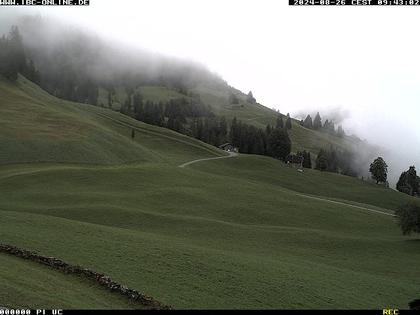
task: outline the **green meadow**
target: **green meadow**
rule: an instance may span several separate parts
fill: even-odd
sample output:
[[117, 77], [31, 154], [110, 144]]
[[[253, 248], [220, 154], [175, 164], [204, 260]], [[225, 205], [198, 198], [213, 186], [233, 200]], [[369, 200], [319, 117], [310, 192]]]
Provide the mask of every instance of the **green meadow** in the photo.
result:
[[[247, 155], [198, 162], [181, 169], [179, 165], [189, 161], [226, 156], [226, 153], [199, 141], [159, 127], [147, 125], [108, 109], [63, 101], [48, 94], [21, 77], [16, 85], [0, 81], [0, 242], [32, 250], [110, 275], [113, 279], [175, 308], [262, 308], [315, 309], [407, 308], [409, 302], [419, 297], [420, 257], [420, 239], [402, 235], [392, 215], [394, 209], [412, 198], [389, 189], [349, 177], [309, 170], [302, 173], [271, 158]], [[0, 305], [13, 307], [42, 306], [97, 308], [129, 308], [133, 306], [108, 292], [78, 278], [1, 254], [0, 277], [7, 285], [0, 290]], [[323, 134], [319, 134], [296, 145], [303, 147], [322, 141]], [[296, 128], [295, 137], [306, 132]], [[150, 95], [158, 92], [149, 88]]]
[[140, 308], [141, 306], [128, 302], [126, 298], [105, 290], [96, 284], [78, 277], [61, 273], [35, 263], [4, 254], [0, 254], [0, 265], [1, 281], [0, 292], [2, 307], [8, 307], [12, 308], [19, 307], [26, 309], [43, 308], [53, 309], [60, 308], [93, 309], [113, 308], [118, 309]]

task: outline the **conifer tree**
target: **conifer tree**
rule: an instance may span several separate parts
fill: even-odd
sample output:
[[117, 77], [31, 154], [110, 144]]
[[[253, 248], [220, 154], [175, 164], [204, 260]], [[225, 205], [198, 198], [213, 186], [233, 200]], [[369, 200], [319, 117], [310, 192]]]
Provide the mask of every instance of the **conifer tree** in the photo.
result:
[[267, 136], [269, 136], [272, 130], [271, 124], [270, 126], [269, 123], [266, 127], [265, 132]]
[[320, 130], [318, 129], [322, 128], [322, 122], [319, 112], [318, 112], [314, 119], [313, 124], [313, 128], [316, 130]]
[[305, 168], [312, 168], [312, 164], [310, 152], [303, 151], [303, 162], [302, 166]]
[[323, 149], [321, 149], [316, 159], [316, 162], [315, 169], [319, 170], [324, 171], [328, 170], [328, 157], [327, 152]]
[[239, 100], [237, 96], [233, 93], [230, 93], [229, 98], [229, 104], [239, 104]]
[[271, 156], [282, 160], [285, 161], [286, 157], [290, 154], [291, 150], [291, 141], [289, 137], [286, 129], [275, 128], [271, 133], [268, 139], [268, 149]]
[[313, 124], [312, 117], [309, 115], [308, 114], [304, 121], [303, 126], [304, 124], [304, 127], [311, 129], [313, 128]]
[[343, 128], [340, 124], [338, 127], [337, 134], [339, 137], [344, 137], [345, 135], [345, 133]]
[[12, 26], [10, 31], [7, 37], [3, 37], [0, 41], [1, 44], [0, 49], [0, 74], [4, 75], [8, 79], [12, 81], [16, 80], [18, 76], [18, 73], [26, 74], [27, 66], [26, 62], [26, 58], [21, 35], [17, 26]]
[[227, 134], [227, 124], [226, 119], [223, 115], [220, 119], [219, 124], [219, 131], [221, 139], [226, 140]]
[[292, 130], [292, 123], [291, 118], [289, 112], [287, 115], [286, 126], [286, 128], [290, 130], [291, 128]]
[[420, 233], [420, 206], [418, 202], [411, 202], [398, 208], [395, 213], [400, 227], [403, 235], [409, 235], [413, 232], [416, 233]]
[[284, 128], [284, 124], [283, 119], [281, 114], [280, 113], [277, 117], [276, 124], [276, 128]]
[[411, 189], [410, 194], [413, 196], [417, 195], [419, 192], [419, 184], [417, 175], [416, 170], [414, 166], [411, 166], [408, 171], [407, 174], [407, 182]]
[[397, 190], [406, 194], [413, 196], [417, 195], [420, 193], [420, 189], [419, 187], [420, 183], [419, 178], [417, 175], [416, 170], [414, 166], [411, 166], [408, 171], [404, 171], [401, 175], [398, 181], [396, 186]]
[[255, 104], [256, 102], [256, 100], [253, 95], [252, 91], [250, 91], [247, 96], [247, 101], [248, 103]]

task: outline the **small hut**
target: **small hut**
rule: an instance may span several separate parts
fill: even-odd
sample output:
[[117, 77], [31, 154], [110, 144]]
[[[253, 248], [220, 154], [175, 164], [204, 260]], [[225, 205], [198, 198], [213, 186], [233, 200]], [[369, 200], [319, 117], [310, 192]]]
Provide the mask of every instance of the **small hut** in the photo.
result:
[[227, 143], [220, 145], [219, 148], [228, 152], [238, 152], [238, 149], [235, 147], [230, 143]]

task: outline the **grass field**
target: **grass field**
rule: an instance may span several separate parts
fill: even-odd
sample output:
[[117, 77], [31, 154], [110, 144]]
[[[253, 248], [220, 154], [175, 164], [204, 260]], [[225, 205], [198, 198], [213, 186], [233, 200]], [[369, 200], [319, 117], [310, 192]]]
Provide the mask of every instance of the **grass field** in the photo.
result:
[[[392, 216], [351, 207], [357, 205], [387, 213], [411, 198], [388, 189], [343, 176], [312, 171], [298, 172], [275, 160], [264, 157], [240, 155], [232, 158], [204, 161], [182, 168], [177, 165], [196, 159], [221, 156], [226, 154], [203, 143], [164, 129], [146, 125], [106, 109], [60, 101], [44, 93], [35, 86], [21, 79], [18, 87], [2, 82], [0, 86], [0, 148], [0, 241], [29, 249], [108, 274], [115, 280], [176, 308], [407, 308], [409, 301], [419, 297], [419, 279], [420, 240], [414, 236], [403, 238]], [[28, 268], [28, 276], [37, 279], [62, 276], [53, 271], [39, 272]], [[0, 305], [22, 306], [19, 299], [0, 294]], [[23, 302], [28, 305], [37, 301], [37, 290]], [[25, 281], [14, 284], [15, 290], [25, 290]], [[7, 268], [0, 268], [0, 278], [6, 277]], [[137, 131], [134, 141], [129, 137], [133, 128]], [[65, 280], [71, 289], [74, 280]], [[57, 127], [49, 121], [61, 121]], [[96, 307], [93, 303], [87, 302], [86, 307]], [[302, 194], [320, 198], [310, 199]]]
[[12, 308], [18, 306], [26, 309], [43, 308], [53, 309], [57, 308], [100, 309], [114, 308], [118, 309], [137, 308], [141, 307], [137, 304], [133, 304], [126, 298], [110, 292], [92, 282], [76, 276], [66, 275], [60, 272], [54, 271], [47, 267], [25, 260], [4, 254], [0, 254], [0, 264], [1, 284], [0, 288], [1, 306]]

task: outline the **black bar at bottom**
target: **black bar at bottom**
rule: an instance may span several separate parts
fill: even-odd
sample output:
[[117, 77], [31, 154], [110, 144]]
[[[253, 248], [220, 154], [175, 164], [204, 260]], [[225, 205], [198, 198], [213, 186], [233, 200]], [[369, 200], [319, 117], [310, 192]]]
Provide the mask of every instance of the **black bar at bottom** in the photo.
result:
[[[263, 312], [275, 314], [321, 314], [341, 314], [348, 315], [352, 314], [381, 315], [403, 315], [420, 314], [419, 310], [410, 310], [388, 309], [381, 309], [379, 310], [191, 310], [194, 312], [207, 313], [228, 312], [240, 314], [247, 313], [255, 313], [255, 314]], [[175, 313], [184, 313], [190, 310], [110, 310], [86, 310], [40, 309], [36, 310], [36, 309], [29, 310], [23, 309], [19, 309], [19, 313], [16, 313], [17, 309], [13, 309], [14, 312], [10, 312], [12, 309], [7, 310], [3, 308], [1, 314], [26, 315], [71, 315], [88, 314], [92, 315], [99, 314], [139, 314], [163, 312], [168, 314]]]

